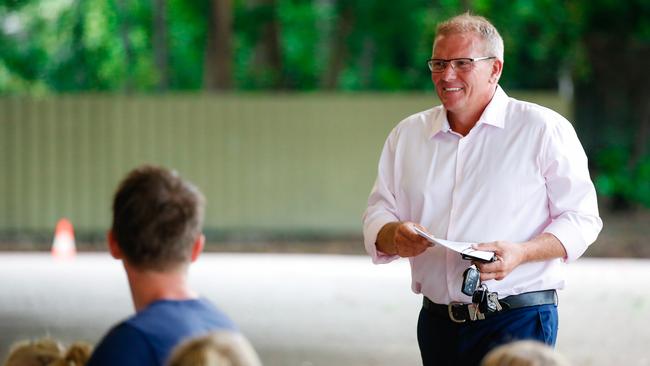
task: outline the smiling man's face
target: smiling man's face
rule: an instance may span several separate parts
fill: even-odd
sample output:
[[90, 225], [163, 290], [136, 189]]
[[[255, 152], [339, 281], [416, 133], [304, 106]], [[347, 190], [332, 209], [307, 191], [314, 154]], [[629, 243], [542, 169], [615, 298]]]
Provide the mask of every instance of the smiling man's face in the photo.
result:
[[[437, 73], [431, 72], [431, 78], [435, 85], [438, 96], [449, 114], [454, 115], [480, 115], [494, 93], [500, 70], [499, 65], [494, 65], [502, 61], [495, 59], [474, 62], [470, 71], [461, 71], [454, 68], [449, 64], [444, 71]], [[488, 56], [495, 56], [486, 54], [485, 48], [479, 36], [473, 33], [455, 33], [437, 37], [435, 44], [432, 58], [437, 59], [476, 58]]]

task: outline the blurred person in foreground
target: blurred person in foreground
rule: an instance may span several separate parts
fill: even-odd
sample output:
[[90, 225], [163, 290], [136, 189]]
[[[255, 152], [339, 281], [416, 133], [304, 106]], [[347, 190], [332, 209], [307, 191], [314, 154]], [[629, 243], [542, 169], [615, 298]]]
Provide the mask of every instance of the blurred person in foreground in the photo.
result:
[[82, 366], [86, 365], [92, 351], [92, 346], [88, 343], [79, 341], [73, 343], [67, 348], [60, 342], [48, 337], [35, 340], [26, 340], [17, 342], [11, 346], [8, 356], [2, 366]]
[[160, 167], [144, 166], [132, 171], [120, 185], [114, 197], [112, 227], [108, 234], [108, 242], [111, 255], [122, 262], [127, 275], [136, 314], [113, 327], [97, 346], [89, 361], [89, 366], [108, 365], [164, 365], [172, 349], [183, 339], [217, 330], [236, 331], [236, 327], [230, 319], [205, 298], [201, 297], [188, 286], [187, 276], [189, 264], [197, 260], [204, 246], [204, 237], [201, 230], [204, 212], [204, 198], [197, 188], [173, 172]]
[[570, 362], [562, 355], [546, 344], [536, 341], [516, 341], [511, 343], [505, 344], [498, 347], [489, 352], [481, 362], [481, 366], [571, 366]]
[[[404, 256], [410, 259], [413, 292], [424, 295], [416, 332], [424, 365], [476, 365], [491, 348], [516, 339], [534, 339], [554, 346], [557, 337], [558, 323], [556, 290], [564, 287], [563, 266], [581, 256], [603, 228], [598, 211], [595, 190], [589, 175], [586, 156], [571, 124], [558, 113], [538, 105], [510, 98], [498, 84], [504, 65], [503, 40], [494, 26], [483, 17], [463, 14], [439, 24], [428, 66], [442, 105], [413, 115], [400, 122], [389, 134], [380, 157], [377, 179], [369, 197], [363, 221], [365, 247], [374, 263], [387, 263]], [[432, 245], [413, 230], [415, 226], [437, 238], [474, 244], [474, 249], [494, 252], [497, 260], [489, 263], [473, 262], [480, 272], [481, 282], [494, 297], [480, 295], [481, 302], [461, 291], [465, 272], [471, 263], [459, 254], [440, 245]], [[491, 298], [492, 309], [480, 305]]]
[[168, 366], [261, 366], [261, 362], [251, 345], [244, 337], [237, 333], [229, 332], [217, 331], [204, 336], [188, 339], [175, 348], [169, 360]]

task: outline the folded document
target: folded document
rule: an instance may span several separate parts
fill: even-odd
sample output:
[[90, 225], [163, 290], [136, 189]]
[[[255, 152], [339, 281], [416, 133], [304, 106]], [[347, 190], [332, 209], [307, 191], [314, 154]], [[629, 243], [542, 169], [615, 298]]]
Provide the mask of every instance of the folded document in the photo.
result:
[[457, 252], [460, 253], [463, 259], [483, 261], [484, 262], [493, 262], [496, 258], [494, 252], [477, 250], [472, 248], [472, 245], [477, 243], [457, 242], [436, 238], [413, 225], [413, 228], [420, 236], [425, 238], [431, 243], [440, 245]]

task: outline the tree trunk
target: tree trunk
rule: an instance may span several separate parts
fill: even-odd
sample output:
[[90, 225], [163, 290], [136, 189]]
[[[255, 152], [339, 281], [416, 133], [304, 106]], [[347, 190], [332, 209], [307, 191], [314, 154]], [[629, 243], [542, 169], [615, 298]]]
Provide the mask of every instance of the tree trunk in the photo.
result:
[[253, 8], [260, 22], [257, 35], [257, 41], [254, 50], [252, 66], [253, 68], [252, 73], [259, 86], [264, 87], [270, 87], [275, 89], [282, 88], [284, 84], [281, 47], [280, 42], [280, 28], [277, 16], [277, 5], [275, 0], [252, 0], [249, 3]]
[[169, 55], [168, 44], [167, 15], [167, 7], [166, 0], [152, 0], [153, 18], [153, 36], [152, 42], [153, 46], [154, 60], [158, 73], [158, 81], [157, 89], [160, 91], [164, 91], [168, 89], [169, 85], [169, 78], [168, 59]]
[[[647, 157], [648, 132], [650, 128], [650, 75], [647, 71], [646, 62], [650, 57], [650, 44], [607, 33], [592, 33], [584, 40], [588, 61], [591, 66], [589, 79], [577, 82], [575, 101], [576, 105], [575, 114], [576, 126], [581, 140], [588, 154], [593, 158], [606, 149], [617, 149], [625, 151], [629, 161], [616, 162], [618, 172], [604, 172], [619, 177], [631, 177], [641, 158]], [[630, 208], [628, 188], [618, 188], [613, 195], [610, 209], [621, 210]], [[603, 165], [602, 168], [613, 170], [611, 161], [607, 166]], [[597, 167], [605, 163], [594, 158]]]
[[650, 46], [602, 33], [589, 35], [585, 41], [588, 59], [591, 66], [591, 72], [588, 80], [578, 81], [576, 93], [576, 123], [588, 153], [610, 145], [626, 146], [642, 153], [646, 151], [647, 137], [646, 133], [647, 127], [649, 95], [650, 76], [643, 61], [650, 57]]
[[75, 21], [72, 30], [71, 44], [72, 52], [75, 56], [76, 60], [76, 65], [73, 74], [74, 85], [72, 85], [72, 89], [76, 90], [80, 90], [92, 88], [89, 82], [88, 73], [89, 68], [86, 50], [84, 44], [83, 39], [85, 32], [85, 23], [84, 23], [86, 7], [86, 0], [79, 0], [76, 2], [75, 15]]
[[359, 84], [362, 89], [366, 89], [371, 88], [372, 77], [373, 73], [373, 62], [375, 58], [376, 48], [376, 44], [374, 40], [371, 36], [367, 34], [364, 38], [361, 55], [359, 59]]
[[133, 82], [133, 76], [132, 67], [135, 63], [133, 47], [129, 39], [130, 23], [127, 0], [116, 0], [115, 5], [119, 26], [119, 33], [125, 55], [125, 61], [127, 68], [125, 78], [124, 90], [128, 93], [132, 92], [134, 87]]
[[321, 78], [321, 88], [329, 90], [335, 89], [338, 83], [338, 79], [345, 66], [348, 56], [347, 40], [352, 31], [354, 23], [354, 12], [352, 6], [347, 0], [339, 0], [338, 7], [338, 12], [339, 16], [337, 22], [336, 30], [332, 41], [332, 45], [327, 68]]
[[[318, 58], [318, 62], [316, 62], [316, 72], [319, 77], [319, 83], [322, 83], [322, 79], [329, 61], [331, 52], [332, 52], [331, 45], [332, 45], [334, 21], [331, 20], [332, 16], [318, 16], [316, 20], [316, 26], [317, 34], [319, 35], [318, 42], [315, 48], [315, 53]], [[329, 13], [336, 14], [336, 0], [313, 0], [315, 8], [319, 9], [319, 13]]]
[[636, 165], [641, 158], [648, 155], [648, 142], [650, 138], [650, 93], [647, 88], [645, 93], [640, 96], [646, 99], [641, 102], [642, 108], [639, 112], [639, 128], [635, 136], [634, 147], [632, 151], [632, 157], [631, 164]]
[[631, 92], [632, 96], [631, 101], [634, 107], [634, 113], [633, 117], [637, 124], [636, 128], [633, 131], [634, 137], [631, 155], [630, 165], [636, 166], [642, 158], [648, 155], [648, 143], [650, 136], [650, 75], [647, 69], [647, 63], [641, 60], [650, 60], [650, 43], [633, 42], [625, 48], [630, 51], [628, 57], [627, 64], [634, 65], [634, 72], [629, 81], [628, 87], [632, 89]]
[[204, 88], [207, 90], [226, 90], [231, 89], [233, 85], [232, 74], [232, 0], [211, 0], [210, 5], [210, 11], [208, 15], [208, 30], [204, 63]]

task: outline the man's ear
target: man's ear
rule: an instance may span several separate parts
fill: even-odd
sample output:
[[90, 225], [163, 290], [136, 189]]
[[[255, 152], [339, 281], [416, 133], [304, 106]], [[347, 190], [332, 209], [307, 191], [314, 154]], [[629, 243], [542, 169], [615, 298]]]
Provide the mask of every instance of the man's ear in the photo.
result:
[[205, 236], [201, 233], [194, 242], [192, 247], [191, 258], [191, 262], [192, 262], [196, 261], [203, 250], [204, 249], [205, 241]]
[[490, 82], [494, 83], [498, 83], [499, 80], [502, 73], [503, 67], [503, 61], [499, 59], [495, 59], [493, 63], [492, 64], [492, 71], [490, 79]]
[[107, 238], [109, 251], [113, 258], [118, 259], [122, 259], [123, 257], [121, 250], [115, 238], [114, 233], [110, 229], [107, 233]]

